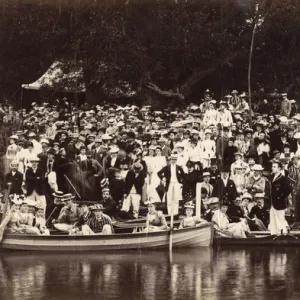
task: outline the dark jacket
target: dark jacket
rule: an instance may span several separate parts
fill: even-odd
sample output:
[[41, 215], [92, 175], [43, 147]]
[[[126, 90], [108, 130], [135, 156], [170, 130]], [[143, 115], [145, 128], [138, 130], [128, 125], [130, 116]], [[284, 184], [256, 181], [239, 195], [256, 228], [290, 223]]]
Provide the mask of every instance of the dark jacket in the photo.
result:
[[138, 174], [138, 177], [133, 170], [129, 170], [126, 176], [125, 181], [125, 187], [124, 192], [127, 196], [129, 194], [133, 186], [134, 186], [137, 192], [137, 194], [142, 195], [142, 191], [145, 180], [144, 175], [141, 173]]
[[[166, 180], [166, 188], [167, 190], [170, 184], [171, 174], [171, 165], [168, 165], [164, 167], [157, 173], [158, 177], [162, 180], [165, 176]], [[176, 173], [177, 179], [179, 183], [182, 183], [184, 174], [184, 172], [181, 166], [176, 165]]]
[[288, 195], [292, 192], [292, 189], [287, 178], [281, 174], [277, 177], [275, 181], [273, 181], [274, 177], [274, 175], [272, 176], [271, 183], [271, 202], [273, 207], [277, 210], [283, 210], [287, 208], [287, 199]]
[[244, 212], [242, 208], [241, 207], [234, 204], [230, 205], [227, 211], [227, 214], [228, 216], [232, 222], [240, 222], [240, 219], [243, 218], [244, 218]]
[[38, 195], [45, 195], [45, 181], [46, 183], [45, 174], [44, 170], [37, 168], [36, 173], [34, 173], [32, 168], [28, 168], [25, 175], [25, 179], [27, 190], [27, 196], [31, 195], [33, 193], [34, 189]]
[[109, 187], [112, 198], [117, 202], [118, 205], [123, 199], [125, 187], [125, 183], [123, 179], [112, 178], [109, 182]]
[[220, 178], [218, 179], [217, 179], [212, 192], [212, 197], [216, 197], [220, 199], [221, 202], [224, 198], [227, 198], [227, 200], [232, 201], [234, 200], [237, 194], [235, 183], [230, 179], [229, 178], [226, 186], [224, 186], [224, 181]]
[[114, 201], [111, 197], [106, 200], [103, 200], [99, 202], [104, 206], [104, 209], [105, 207], [104, 213], [111, 217], [115, 216], [116, 215], [116, 211], [117, 207], [116, 201]]
[[11, 183], [10, 194], [19, 194], [17, 195], [23, 194], [22, 188], [23, 179], [23, 175], [21, 172], [17, 171], [16, 172], [14, 176], [13, 176], [11, 171], [5, 175], [4, 188], [8, 188], [8, 183]]
[[196, 188], [197, 182], [200, 182], [200, 180], [198, 172], [194, 171], [193, 172], [185, 174], [183, 174], [183, 182], [182, 180], [183, 188], [183, 195], [184, 195], [189, 192], [191, 192], [192, 198], [195, 198], [196, 196]]
[[252, 207], [251, 211], [249, 215], [249, 216], [251, 219], [255, 217], [255, 216], [262, 221], [266, 228], [268, 227], [269, 221], [269, 213], [268, 209], [264, 206], [261, 208], [256, 205], [253, 207]]

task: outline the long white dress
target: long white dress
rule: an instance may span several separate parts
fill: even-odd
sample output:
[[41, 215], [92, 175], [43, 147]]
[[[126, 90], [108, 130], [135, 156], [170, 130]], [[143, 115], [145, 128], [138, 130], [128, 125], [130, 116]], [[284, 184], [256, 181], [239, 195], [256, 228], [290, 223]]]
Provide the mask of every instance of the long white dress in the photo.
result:
[[200, 150], [201, 156], [201, 161], [204, 169], [210, 167], [210, 163], [211, 159], [216, 157], [216, 144], [214, 140], [207, 139], [201, 142]]
[[151, 162], [150, 167], [152, 171], [152, 172], [149, 177], [149, 200], [153, 203], [157, 202], [161, 202], [161, 200], [156, 190], [156, 189], [160, 183], [160, 179], [157, 174], [161, 169], [167, 165], [166, 158], [163, 156], [155, 156], [154, 158], [149, 161]]
[[217, 120], [218, 114], [217, 110], [213, 109], [209, 109], [211, 110], [207, 110], [204, 115], [203, 122], [204, 123], [206, 127], [208, 127], [212, 125], [216, 126], [218, 121]]
[[247, 237], [245, 233], [247, 231], [249, 231], [248, 227], [245, 222], [241, 221], [237, 223], [230, 223], [228, 218], [226, 214], [224, 213], [219, 209], [213, 214], [212, 221], [215, 225], [215, 228], [218, 230], [228, 232], [232, 234], [234, 236], [240, 238], [245, 238]]

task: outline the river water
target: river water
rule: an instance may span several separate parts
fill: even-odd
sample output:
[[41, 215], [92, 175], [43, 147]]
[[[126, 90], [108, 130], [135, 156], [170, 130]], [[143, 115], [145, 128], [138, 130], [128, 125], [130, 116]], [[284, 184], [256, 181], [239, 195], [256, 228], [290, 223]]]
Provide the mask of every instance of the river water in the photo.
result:
[[172, 300], [207, 299], [300, 299], [300, 249], [290, 248], [280, 249], [262, 248], [235, 249], [231, 247], [218, 249], [208, 248], [179, 251], [173, 251], [171, 258], [168, 252], [154, 251], [135, 251], [106, 254], [45, 254], [18, 252], [0, 254], [0, 300], [7, 300], [53, 300], [71, 299], [76, 300], [89, 300], [93, 299], [102, 300], [151, 300], [168, 299]]

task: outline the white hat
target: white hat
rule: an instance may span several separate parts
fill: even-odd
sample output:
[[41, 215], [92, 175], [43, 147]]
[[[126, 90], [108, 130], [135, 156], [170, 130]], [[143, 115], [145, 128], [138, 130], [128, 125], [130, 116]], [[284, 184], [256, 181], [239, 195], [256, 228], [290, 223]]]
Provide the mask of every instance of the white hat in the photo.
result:
[[256, 164], [252, 167], [252, 171], [263, 171], [264, 169], [260, 164]]
[[42, 143], [49, 144], [49, 140], [45, 139], [41, 139], [40, 141], [41, 145]]
[[121, 127], [125, 125], [126, 124], [122, 121], [120, 121], [117, 123], [117, 127]]
[[14, 160], [10, 163], [10, 167], [12, 167], [14, 165], [19, 165], [19, 161], [15, 160]]
[[110, 118], [108, 121], [109, 124], [112, 124], [116, 121], [112, 118]]
[[287, 96], [287, 93], [283, 93], [280, 95], [284, 96]]
[[247, 192], [242, 195], [242, 199], [252, 199], [252, 195], [249, 193]]
[[203, 177], [208, 176], [210, 176], [210, 172], [208, 171], [203, 172], [203, 176], [202, 174]]
[[294, 136], [295, 139], [300, 139], [300, 132], [297, 132]]
[[210, 129], [206, 129], [205, 131], [205, 135], [208, 134], [212, 134], [212, 131]]
[[112, 138], [109, 134], [105, 134], [102, 136], [102, 140], [111, 140]]
[[36, 156], [34, 157], [33, 157], [30, 159], [28, 159], [32, 162], [38, 162], [41, 160]]
[[109, 152], [112, 153], [118, 153], [119, 152], [119, 148], [117, 147], [112, 147]]
[[13, 139], [18, 140], [20, 138], [16, 135], [12, 135], [11, 137], [10, 135], [10, 139]]
[[174, 153], [171, 154], [171, 159], [177, 159], [178, 157], [178, 155]]

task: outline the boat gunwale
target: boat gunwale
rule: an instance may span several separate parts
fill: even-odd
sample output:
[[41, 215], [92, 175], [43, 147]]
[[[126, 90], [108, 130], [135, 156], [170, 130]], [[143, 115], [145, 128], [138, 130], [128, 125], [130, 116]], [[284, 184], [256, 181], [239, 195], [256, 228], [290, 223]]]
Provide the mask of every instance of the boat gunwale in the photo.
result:
[[[6, 240], [16, 240], [20, 239], [27, 240], [37, 240], [35, 241], [42, 240], [99, 240], [130, 239], [158, 237], [161, 236], [170, 235], [170, 230], [162, 230], [164, 231], [148, 232], [124, 233], [117, 233], [105, 235], [100, 234], [98, 235], [37, 235], [15, 234], [10, 234], [8, 233], [4, 235], [2, 243], [5, 243]], [[175, 235], [179, 234], [183, 232], [191, 232], [196, 231], [202, 228], [210, 227], [213, 232], [213, 227], [212, 223], [205, 223], [195, 227], [191, 227], [173, 230], [173, 234]], [[213, 240], [213, 234], [212, 232], [211, 240]]]

